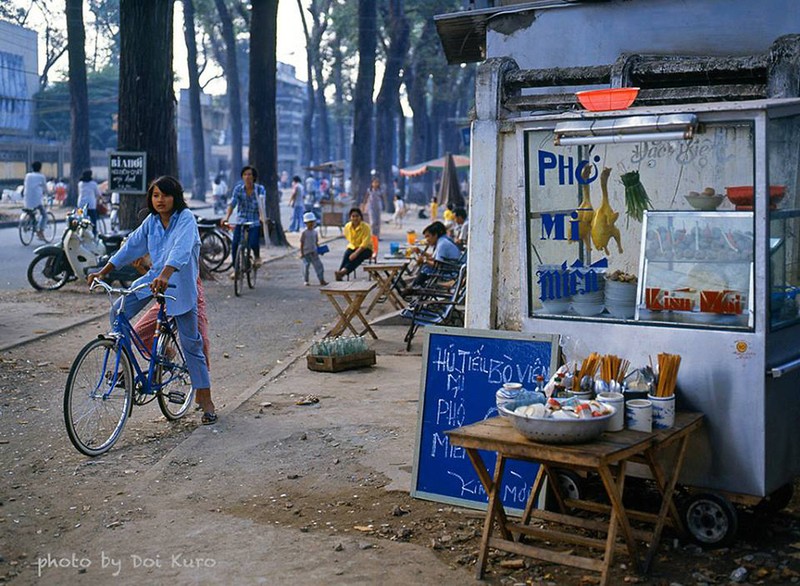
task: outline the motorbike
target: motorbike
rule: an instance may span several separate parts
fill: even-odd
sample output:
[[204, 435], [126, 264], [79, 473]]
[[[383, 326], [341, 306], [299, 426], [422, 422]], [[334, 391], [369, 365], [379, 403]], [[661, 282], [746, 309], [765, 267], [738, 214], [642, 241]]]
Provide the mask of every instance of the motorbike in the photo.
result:
[[[27, 278], [32, 287], [37, 290], [56, 290], [73, 280], [86, 278], [89, 273], [100, 270], [106, 263], [112, 254], [118, 250], [127, 233], [95, 235], [90, 220], [79, 209], [67, 215], [66, 227], [59, 243], [40, 246], [34, 251], [35, 255], [27, 270]], [[127, 286], [141, 275], [131, 264], [113, 269], [107, 276], [107, 282], [119, 281], [123, 286]]]

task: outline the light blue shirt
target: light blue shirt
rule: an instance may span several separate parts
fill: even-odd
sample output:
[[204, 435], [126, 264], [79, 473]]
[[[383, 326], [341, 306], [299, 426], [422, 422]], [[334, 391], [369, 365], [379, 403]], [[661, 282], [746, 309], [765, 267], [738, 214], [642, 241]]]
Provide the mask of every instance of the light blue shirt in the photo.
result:
[[434, 260], [439, 261], [445, 260], [450, 261], [458, 261], [461, 256], [461, 250], [446, 236], [440, 236], [436, 244], [433, 256]]
[[[158, 214], [150, 214], [140, 226], [131, 233], [118, 252], [111, 257], [110, 262], [116, 267], [124, 266], [149, 252], [153, 264], [147, 273], [135, 281], [134, 286], [144, 282], [148, 283], [158, 276], [167, 264], [175, 269], [168, 282], [176, 287], [167, 290], [165, 294], [175, 296], [176, 300], [167, 299], [166, 306], [168, 315], [182, 315], [197, 306], [197, 292], [196, 281], [198, 276], [200, 240], [195, 217], [189, 209], [185, 209], [172, 215], [166, 230], [163, 226]], [[151, 295], [150, 291], [145, 289], [134, 293], [140, 299]]]

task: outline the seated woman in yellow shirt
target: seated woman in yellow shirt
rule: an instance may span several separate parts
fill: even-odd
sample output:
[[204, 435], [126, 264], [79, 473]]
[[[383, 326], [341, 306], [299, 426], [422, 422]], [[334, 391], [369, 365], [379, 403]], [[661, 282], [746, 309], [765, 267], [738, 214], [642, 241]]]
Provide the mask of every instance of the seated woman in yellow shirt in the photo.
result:
[[341, 281], [343, 277], [350, 273], [363, 262], [371, 257], [372, 253], [372, 233], [369, 225], [363, 221], [363, 216], [360, 208], [352, 208], [349, 213], [350, 221], [344, 226], [344, 235], [348, 242], [348, 246], [346, 250], [339, 269], [335, 273], [335, 277], [337, 281]]

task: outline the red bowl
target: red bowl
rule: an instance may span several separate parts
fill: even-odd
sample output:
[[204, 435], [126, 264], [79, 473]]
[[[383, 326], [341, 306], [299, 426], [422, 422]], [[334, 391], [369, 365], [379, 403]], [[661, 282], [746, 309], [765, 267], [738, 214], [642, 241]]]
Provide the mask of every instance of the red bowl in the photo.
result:
[[[738, 206], [752, 206], [754, 197], [754, 186], [731, 186], [725, 188], [727, 196], [731, 203]], [[785, 186], [777, 185], [770, 185], [770, 203], [774, 204], [785, 196]]]
[[583, 107], [590, 111], [606, 111], [627, 109], [635, 100], [639, 92], [639, 87], [633, 87], [631, 88], [617, 88], [585, 91], [577, 92], [576, 95], [578, 100]]

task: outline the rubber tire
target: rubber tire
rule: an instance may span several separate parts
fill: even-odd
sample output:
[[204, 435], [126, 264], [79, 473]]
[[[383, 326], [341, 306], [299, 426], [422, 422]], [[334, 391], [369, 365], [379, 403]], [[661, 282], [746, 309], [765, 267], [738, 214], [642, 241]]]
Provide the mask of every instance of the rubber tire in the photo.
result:
[[[161, 384], [163, 374], [161, 364], [171, 363], [184, 373], [178, 378], [168, 383], [158, 391], [157, 396], [158, 403], [162, 413], [168, 421], [174, 421], [183, 417], [191, 408], [194, 397], [194, 393], [186, 365], [184, 356], [176, 335], [173, 331], [162, 331], [159, 337], [157, 349], [158, 364], [156, 368], [156, 383]], [[181, 404], [171, 403], [167, 395], [171, 391], [180, 391], [185, 393], [185, 401]], [[166, 356], [166, 349], [172, 347], [176, 351], [171, 359]]]
[[52, 290], [56, 290], [64, 286], [69, 280], [72, 274], [67, 263], [66, 259], [63, 259], [64, 266], [62, 271], [58, 274], [58, 278], [53, 280], [53, 284], [49, 285], [38, 282], [36, 276], [36, 267], [42, 262], [55, 262], [55, 260], [50, 261], [63, 254], [63, 252], [49, 251], [38, 255], [30, 262], [27, 272], [27, 277], [28, 281], [34, 289], [41, 291]]
[[[566, 497], [578, 500], [583, 498], [586, 492], [585, 483], [585, 479], [575, 472], [567, 469], [556, 469], [555, 471], [562, 490]], [[545, 510], [553, 512], [560, 512], [556, 498], [549, 489], [546, 494], [545, 503]]]
[[248, 249], [248, 262], [249, 269], [247, 272], [247, 281], [249, 289], [253, 289], [255, 286], [257, 275], [257, 270], [254, 261], [255, 257], [250, 249]]
[[793, 483], [790, 482], [778, 488], [762, 500], [755, 508], [756, 512], [764, 514], [774, 514], [779, 512], [785, 508], [791, 501], [794, 495], [794, 490]]
[[47, 222], [44, 231], [45, 238], [45, 242], [52, 243], [55, 239], [57, 232], [57, 221], [54, 214], [48, 210], [47, 215]]
[[[124, 428], [125, 423], [131, 412], [132, 404], [133, 373], [127, 353], [123, 349], [120, 359], [120, 364], [122, 375], [121, 381], [127, 381], [124, 390], [123, 404], [119, 419], [108, 437], [97, 447], [88, 445], [76, 429], [71, 404], [71, 397], [82, 390], [75, 386], [81, 384], [80, 379], [81, 369], [88, 355], [99, 347], [105, 348], [114, 360], [116, 349], [115, 341], [104, 338], [100, 338], [91, 341], [79, 352], [70, 369], [65, 389], [63, 408], [64, 418], [68, 436], [70, 440], [77, 450], [86, 455], [92, 457], [100, 455], [108, 451], [118, 440]], [[87, 380], [98, 378], [89, 374]], [[105, 372], [99, 375], [105, 379]]]
[[244, 267], [246, 266], [245, 247], [246, 246], [240, 245], [237, 251], [237, 256], [234, 263], [234, 286], [235, 296], [241, 296], [244, 286]]
[[18, 221], [18, 230], [20, 241], [24, 246], [28, 246], [33, 240], [35, 233], [35, 222], [30, 216], [26, 214], [25, 218]]
[[696, 544], [706, 549], [720, 548], [730, 546], [735, 540], [738, 529], [738, 515], [734, 506], [723, 496], [713, 493], [692, 494], [682, 503], [681, 517], [689, 537]]
[[228, 255], [227, 245], [224, 238], [217, 232], [213, 230], [211, 231], [203, 232], [201, 236], [201, 242], [200, 255], [202, 260], [206, 263], [206, 267], [211, 271], [217, 271]]

